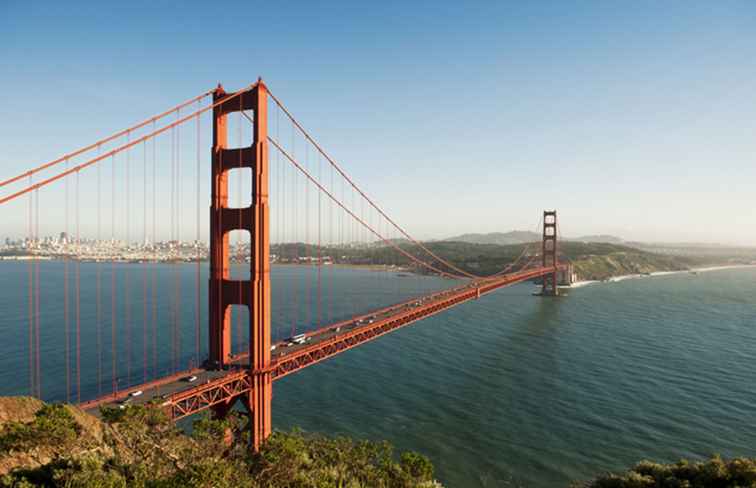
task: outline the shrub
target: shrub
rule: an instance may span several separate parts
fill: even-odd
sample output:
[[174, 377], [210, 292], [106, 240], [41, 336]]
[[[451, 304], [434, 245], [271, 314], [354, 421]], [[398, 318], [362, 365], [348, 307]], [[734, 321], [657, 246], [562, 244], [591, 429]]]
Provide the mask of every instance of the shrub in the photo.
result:
[[392, 447], [388, 443], [365, 441], [357, 442], [344, 437], [331, 438], [315, 435], [306, 435], [299, 431], [289, 433], [275, 432], [252, 460], [251, 473], [259, 487], [339, 487], [408, 488], [419, 486], [432, 480], [433, 467], [428, 459], [416, 453], [402, 453], [399, 464], [395, 460]]
[[49, 404], [44, 406], [37, 411], [33, 420], [29, 423], [11, 422], [5, 424], [0, 432], [0, 451], [5, 451], [25, 449], [33, 446], [66, 445], [76, 439], [81, 429], [66, 406], [58, 404]]
[[167, 424], [168, 418], [164, 411], [151, 405], [128, 405], [124, 408], [107, 406], [100, 406], [100, 414], [103, 420], [108, 423], [113, 424], [123, 423], [128, 424], [142, 424], [149, 427], [154, 427]]
[[660, 464], [647, 461], [642, 461], [630, 470], [624, 473], [603, 475], [588, 483], [583, 485], [587, 488], [699, 488], [756, 488], [756, 460], [744, 458], [725, 460], [718, 456], [714, 456], [706, 461], [700, 462], [690, 462], [686, 460], [682, 460], [674, 464]]
[[400, 461], [402, 468], [412, 477], [418, 482], [433, 480], [433, 473], [434, 469], [432, 464], [428, 458], [416, 452], [406, 452], [401, 455]]
[[203, 459], [196, 463], [192, 463], [169, 478], [148, 483], [148, 486], [156, 488], [204, 488], [208, 487], [219, 488], [250, 488], [254, 486], [252, 481], [247, 472], [231, 461], [223, 459]]

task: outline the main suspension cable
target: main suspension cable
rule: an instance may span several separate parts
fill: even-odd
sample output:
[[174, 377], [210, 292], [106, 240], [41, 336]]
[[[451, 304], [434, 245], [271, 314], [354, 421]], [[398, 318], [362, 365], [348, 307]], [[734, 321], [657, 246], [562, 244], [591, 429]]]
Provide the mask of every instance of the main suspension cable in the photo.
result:
[[18, 197], [36, 189], [47, 185], [64, 177], [88, 167], [102, 160], [115, 155], [143, 142], [150, 139], [190, 120], [197, 116], [231, 100], [255, 88], [259, 82], [255, 82], [247, 87], [231, 94], [226, 97], [181, 118], [128, 143], [122, 145], [108, 152], [98, 156], [56, 175], [47, 178], [0, 199], [0, 204], [6, 203]]
[[170, 109], [123, 130], [102, 139], [94, 143], [64, 155], [57, 159], [50, 161], [16, 176], [0, 182], [0, 188], [43, 170], [49, 168], [100, 146], [141, 128], [152, 122], [159, 120], [172, 113], [178, 108], [181, 108], [201, 100], [211, 94], [211, 90], [184, 102]]
[[442, 275], [454, 279], [459, 279], [463, 277], [446, 272], [414, 256], [386, 238], [360, 218], [344, 204], [337, 199], [333, 194], [326, 189], [305, 169], [287, 152], [283, 148], [279, 143], [269, 136], [268, 137], [269, 142], [305, 176], [309, 180], [353, 218], [384, 243], [394, 248], [402, 254], [421, 265]]
[[278, 98], [273, 95], [268, 88], [268, 93], [272, 99], [304, 136], [328, 161], [339, 173], [374, 209], [397, 229], [402, 235], [413, 243], [417, 245], [437, 261], [445, 265], [460, 274], [469, 278], [483, 278], [463, 270], [451, 263], [438, 256], [420, 242], [415, 239], [386, 214], [383, 210], [364, 193], [335, 161], [322, 148], [283, 105]]

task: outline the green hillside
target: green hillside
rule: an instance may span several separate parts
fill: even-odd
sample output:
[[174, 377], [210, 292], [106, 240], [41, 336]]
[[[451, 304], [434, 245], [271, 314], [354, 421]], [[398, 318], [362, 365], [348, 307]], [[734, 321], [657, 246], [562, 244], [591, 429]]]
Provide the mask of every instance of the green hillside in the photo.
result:
[[444, 241], [459, 242], [463, 242], [477, 244], [496, 244], [501, 245], [518, 244], [536, 241], [542, 237], [538, 233], [530, 231], [511, 231], [509, 232], [475, 233], [468, 233], [446, 239]]
[[[475, 233], [469, 233], [446, 239], [444, 241], [462, 242], [478, 244], [497, 244], [501, 245], [516, 244], [538, 241], [541, 237], [541, 233], [530, 231], [511, 231], [507, 232]], [[589, 235], [574, 237], [563, 237], [562, 241], [572, 241], [588, 243], [594, 242], [603, 243], [621, 244], [625, 241], [619, 237], [610, 235], [603, 234], [601, 235]]]
[[[701, 258], [658, 254], [626, 246], [606, 243], [563, 241], [560, 245], [560, 257], [573, 263], [580, 280], [598, 280], [620, 275], [680, 270], [711, 262]], [[390, 246], [378, 245], [355, 247], [319, 247], [302, 244], [279, 244], [272, 246], [271, 253], [276, 255], [279, 263], [301, 262], [306, 259], [319, 257], [336, 264], [355, 265], [394, 265], [422, 272], [409, 258]], [[437, 241], [424, 243], [433, 253], [470, 273], [484, 275], [496, 273], [519, 256], [526, 245], [521, 244], [503, 245], [447, 241]], [[398, 245], [406, 252], [428, 263], [439, 264], [417, 246], [404, 242]], [[540, 242], [534, 242], [529, 244], [530, 256], [540, 252]], [[535, 256], [534, 261], [538, 262], [541, 257]], [[528, 257], [520, 262], [527, 262]]]
[[567, 241], [560, 244], [561, 253], [572, 263], [579, 280], [602, 280], [615, 276], [650, 273], [662, 271], [674, 271], [685, 270], [705, 263], [706, 261], [699, 258], [657, 254], [626, 246], [604, 243], [584, 243]]

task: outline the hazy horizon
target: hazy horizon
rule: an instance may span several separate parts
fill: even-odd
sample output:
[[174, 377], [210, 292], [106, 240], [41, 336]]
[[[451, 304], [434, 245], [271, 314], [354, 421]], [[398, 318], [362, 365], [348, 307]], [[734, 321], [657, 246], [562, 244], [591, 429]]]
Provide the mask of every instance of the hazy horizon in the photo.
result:
[[[756, 245], [721, 242], [672, 241], [645, 240], [629, 239], [619, 235], [600, 233], [573, 235], [561, 235], [560, 240], [581, 240], [586, 237], [599, 237], [620, 239], [620, 244], [635, 243], [657, 245], [681, 245], [741, 248], [752, 248], [756, 249]], [[528, 232], [541, 235], [533, 230], [518, 229], [485, 232], [467, 232], [446, 236], [425, 238], [421, 240], [426, 242], [443, 241], [450, 241], [457, 237], [471, 235], [482, 235], [520, 233]], [[28, 237], [25, 235], [2, 235], [0, 244], [4, 243], [7, 237], [14, 241]], [[40, 238], [59, 237], [62, 232], [40, 233]], [[279, 241], [271, 240], [271, 245], [283, 244], [303, 241]], [[83, 234], [79, 237], [83, 240], [95, 239], [95, 236]], [[130, 242], [135, 243], [143, 242], [140, 238], [131, 237]], [[205, 237], [200, 237], [200, 241], [207, 244], [209, 240]], [[186, 237], [181, 240], [187, 242], [191, 242], [195, 239]], [[231, 244], [247, 243], [247, 241], [232, 241]], [[165, 242], [170, 239], [158, 239], [157, 242]], [[331, 245], [331, 242], [322, 242], [324, 246]], [[115, 240], [123, 240], [122, 236], [116, 236]], [[106, 236], [101, 239], [107, 241], [110, 237]], [[368, 242], [380, 242], [376, 239]], [[146, 242], [151, 242], [149, 235]], [[588, 242], [602, 242], [598, 240]]]

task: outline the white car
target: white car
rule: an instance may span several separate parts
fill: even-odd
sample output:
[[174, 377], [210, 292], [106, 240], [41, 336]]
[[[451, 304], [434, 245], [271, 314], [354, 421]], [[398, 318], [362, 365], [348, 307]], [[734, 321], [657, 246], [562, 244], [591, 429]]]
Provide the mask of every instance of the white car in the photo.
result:
[[195, 381], [199, 378], [197, 376], [193, 375], [185, 378], [185, 381], [190, 383]]
[[130, 393], [129, 395], [132, 397], [137, 397], [142, 395], [143, 393], [143, 391], [141, 390], [137, 390], [135, 391]]

